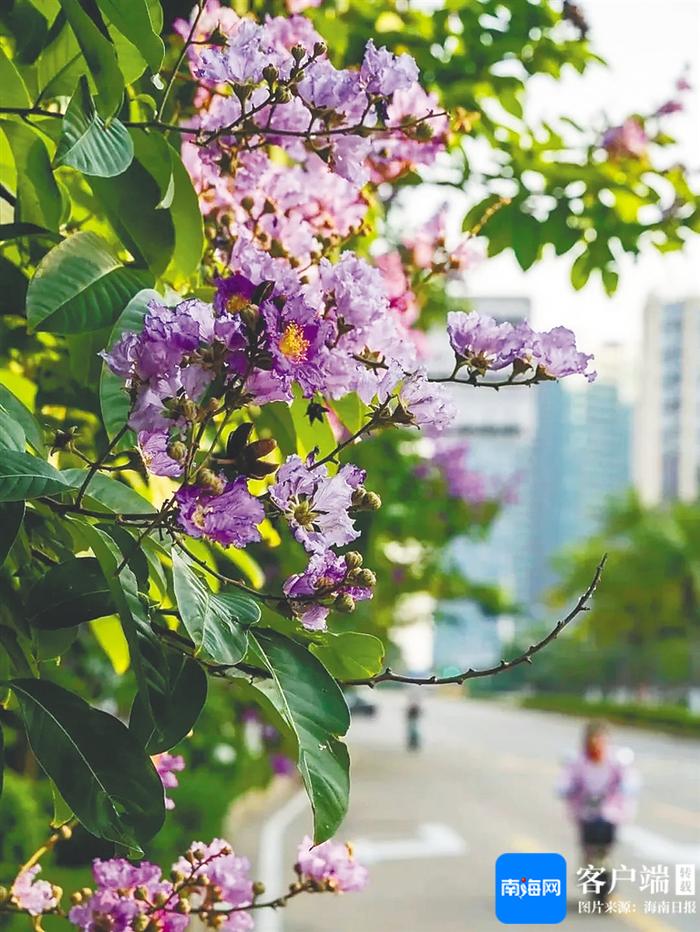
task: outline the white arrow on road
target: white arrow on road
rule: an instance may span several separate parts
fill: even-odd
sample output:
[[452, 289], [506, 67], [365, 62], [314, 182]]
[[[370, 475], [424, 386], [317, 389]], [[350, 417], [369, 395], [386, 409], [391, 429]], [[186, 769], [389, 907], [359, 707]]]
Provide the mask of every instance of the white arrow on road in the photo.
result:
[[360, 838], [353, 842], [353, 849], [361, 863], [370, 864], [382, 861], [408, 860], [438, 857], [453, 857], [463, 855], [467, 850], [467, 844], [454, 829], [444, 823], [422, 823], [413, 837], [393, 839], [374, 839]]

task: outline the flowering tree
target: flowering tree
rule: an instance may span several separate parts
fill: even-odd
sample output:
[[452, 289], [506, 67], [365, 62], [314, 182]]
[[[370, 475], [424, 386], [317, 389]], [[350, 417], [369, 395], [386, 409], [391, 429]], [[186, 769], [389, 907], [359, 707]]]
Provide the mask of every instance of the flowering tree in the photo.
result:
[[[491, 198], [452, 240], [441, 216], [398, 238], [383, 222], [399, 188], [463, 149], [470, 120], [464, 111], [452, 118], [439, 94], [443, 73], [436, 57], [425, 86], [413, 55], [369, 39], [333, 51], [297, 2], [291, 14], [242, 15], [208, 0], [174, 23], [165, 67], [161, 8], [157, 1], [16, 3], [4, 18], [0, 58], [6, 104], [0, 110], [5, 172], [0, 263], [8, 303], [0, 397], [0, 552], [3, 558], [0, 634], [3, 693], [56, 797], [55, 833], [10, 883], [1, 908], [34, 916], [56, 911], [81, 928], [183, 928], [193, 912], [214, 928], [251, 929], [254, 909], [280, 906], [299, 893], [360, 889], [366, 876], [348, 848], [333, 841], [348, 801], [347, 709], [340, 686], [411, 680], [384, 668], [382, 641], [345, 620], [382, 585], [367, 559], [383, 552], [366, 538], [383, 527], [400, 540], [420, 534], [421, 524], [394, 510], [383, 520], [373, 472], [386, 494], [402, 496], [396, 480], [425, 482], [435, 493], [434, 527], [457, 534], [463, 521], [486, 524], [501, 493], [468, 468], [454, 441], [443, 439], [455, 412], [448, 386], [508, 390], [578, 374], [592, 380], [591, 359], [563, 326], [544, 333], [469, 313], [436, 311], [447, 280], [474, 262], [474, 237], [508, 208], [508, 197]], [[221, 841], [195, 842], [165, 876], [151, 862], [129, 863], [160, 830], [182, 760], [170, 752], [198, 722], [211, 677], [247, 692], [290, 740], [313, 813], [314, 837], [303, 840], [290, 890], [268, 901], [249, 877], [247, 862]], [[129, 652], [127, 721], [92, 704], [80, 652], [105, 617], [115, 622]], [[37, 876], [40, 856], [70, 834], [75, 823], [116, 847], [117, 858], [94, 862], [95, 889], [76, 892], [68, 909], [56, 887]], [[466, 670], [448, 681], [490, 675], [531, 660], [583, 609], [598, 580], [600, 568], [573, 610], [538, 643], [491, 670]], [[455, 362], [450, 373], [428, 375], [422, 329], [440, 319]], [[616, 165], [634, 155], [627, 129], [597, 146]], [[330, 34], [343, 17], [328, 5], [314, 15]], [[427, 443], [407, 451], [391, 439], [419, 430]], [[437, 569], [434, 547], [422, 570], [410, 566], [413, 579]], [[658, 222], [675, 236], [683, 212]]]

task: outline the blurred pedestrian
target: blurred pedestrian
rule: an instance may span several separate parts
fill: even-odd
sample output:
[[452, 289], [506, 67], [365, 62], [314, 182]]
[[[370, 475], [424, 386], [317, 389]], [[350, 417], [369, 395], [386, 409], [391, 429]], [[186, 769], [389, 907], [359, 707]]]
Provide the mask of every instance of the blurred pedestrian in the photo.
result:
[[422, 715], [422, 709], [420, 705], [417, 701], [410, 701], [406, 709], [407, 735], [407, 746], [408, 750], [415, 751], [419, 750], [421, 742], [420, 727], [420, 719]]
[[589, 722], [585, 727], [581, 752], [565, 764], [559, 786], [559, 793], [567, 802], [571, 816], [577, 824], [584, 865], [601, 869], [600, 883], [594, 894], [597, 899], [605, 900], [609, 891], [609, 862], [610, 852], [615, 842], [618, 825], [633, 816], [634, 800], [638, 786], [638, 778], [632, 766], [634, 754], [630, 749], [611, 746], [607, 724], [600, 722]]

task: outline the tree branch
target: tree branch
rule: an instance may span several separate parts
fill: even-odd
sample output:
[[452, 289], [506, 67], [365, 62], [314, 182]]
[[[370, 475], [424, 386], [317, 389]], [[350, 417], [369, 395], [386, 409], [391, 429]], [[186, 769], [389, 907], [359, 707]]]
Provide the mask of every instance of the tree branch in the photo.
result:
[[559, 620], [552, 630], [542, 639], [529, 647], [525, 652], [510, 661], [502, 660], [495, 666], [483, 669], [471, 669], [451, 676], [441, 677], [434, 674], [424, 677], [415, 677], [393, 673], [389, 667], [378, 675], [361, 679], [341, 681], [344, 686], [357, 686], [364, 685], [372, 687], [384, 682], [395, 682], [413, 685], [433, 685], [462, 684], [467, 680], [495, 675], [525, 663], [532, 663], [531, 658], [559, 636], [562, 631], [580, 614], [589, 610], [587, 604], [595, 591], [600, 580], [607, 557], [605, 554], [601, 560], [590, 583], [573, 608], [563, 619]]

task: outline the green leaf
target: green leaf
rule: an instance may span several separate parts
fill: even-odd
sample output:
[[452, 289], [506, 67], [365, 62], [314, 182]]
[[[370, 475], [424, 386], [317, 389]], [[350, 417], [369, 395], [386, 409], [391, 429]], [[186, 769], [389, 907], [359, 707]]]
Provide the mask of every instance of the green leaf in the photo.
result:
[[69, 96], [75, 88], [76, 82], [80, 75], [89, 73], [88, 65], [82, 54], [80, 47], [73, 31], [61, 12], [54, 22], [48, 42], [44, 47], [36, 63], [36, 73], [37, 95], [41, 100], [61, 96]]
[[341, 690], [322, 664], [304, 647], [274, 631], [254, 629], [249, 634], [252, 649], [249, 656], [267, 670], [270, 678], [254, 681], [254, 687], [267, 698], [294, 734], [298, 745], [298, 766], [314, 813], [314, 841], [318, 844], [332, 837], [341, 823], [347, 810], [349, 789], [349, 761], [347, 749], [338, 738], [346, 733], [349, 726], [349, 713]]
[[0, 383], [0, 406], [6, 410], [21, 426], [26, 436], [28, 442], [37, 453], [43, 456], [46, 452], [43, 430], [30, 411], [8, 388]]
[[148, 274], [142, 270], [125, 267], [112, 253], [105, 241], [92, 232], [79, 232], [68, 238], [48, 253], [41, 262], [29, 286], [27, 297], [27, 315], [30, 329], [59, 333], [77, 333], [101, 329], [112, 324], [134, 294], [150, 283]]
[[150, 755], [169, 750], [185, 737], [194, 726], [206, 701], [207, 691], [207, 676], [201, 666], [194, 660], [172, 651], [165, 651], [165, 660], [158, 681], [151, 680], [151, 698], [152, 714], [148, 713], [145, 703], [140, 693], [136, 696], [131, 710], [129, 726]]
[[162, 65], [165, 50], [163, 42], [153, 27], [148, 6], [145, 0], [133, 0], [126, 4], [117, 0], [98, 0], [98, 4], [102, 11], [124, 36], [138, 48], [152, 72], [157, 73]]
[[86, 78], [82, 76], [63, 118], [61, 135], [54, 158], [54, 165], [69, 165], [90, 176], [109, 177], [120, 175], [127, 169], [133, 158], [134, 151], [131, 137], [125, 126], [114, 118], [107, 127], [95, 108]]
[[12, 450], [18, 452], [23, 452], [26, 444], [26, 439], [22, 427], [15, 419], [11, 417], [7, 411], [0, 407], [0, 456], [4, 450]]
[[[104, 364], [100, 381], [100, 403], [105, 429], [109, 437], [113, 437], [124, 425], [128, 417], [130, 402], [123, 380], [110, 371]], [[148, 309], [148, 303], [153, 300], [162, 301], [160, 295], [155, 290], [145, 289], [138, 292], [129, 302], [115, 323], [107, 345], [111, 348], [123, 333], [129, 331], [140, 332], [143, 326], [143, 320]], [[129, 445], [133, 448], [133, 442]]]
[[91, 557], [74, 557], [49, 569], [30, 591], [27, 604], [27, 620], [34, 627], [51, 630], [76, 626], [86, 621], [112, 614], [114, 610], [114, 603], [103, 573], [97, 560]]
[[332, 402], [332, 407], [340, 420], [347, 430], [351, 433], [355, 433], [366, 422], [367, 407], [356, 393], [352, 392], [340, 399]]
[[51, 828], [58, 828], [70, 821], [74, 818], [74, 814], [61, 795], [54, 782], [50, 780], [50, 784], [53, 806], [53, 814], [50, 823]]
[[297, 452], [304, 459], [314, 448], [318, 449], [320, 456], [324, 456], [336, 447], [336, 441], [326, 414], [324, 414], [321, 421], [315, 420], [312, 424], [307, 414], [309, 400], [302, 397], [300, 389], [295, 384], [294, 389], [295, 398], [289, 409], [296, 434]]
[[601, 271], [603, 285], [607, 295], [612, 296], [615, 292], [618, 286], [619, 278], [619, 273], [615, 270], [606, 266]]
[[173, 198], [170, 211], [175, 230], [175, 248], [167, 272], [187, 278], [198, 270], [205, 243], [203, 218], [198, 199], [189, 174], [185, 168], [178, 152], [169, 147], [172, 166], [172, 180], [174, 184]]
[[32, 499], [62, 491], [67, 491], [71, 486], [58, 470], [45, 461], [26, 453], [7, 450], [0, 455], [0, 502], [14, 502]]
[[124, 556], [116, 541], [105, 531], [97, 527], [85, 524], [80, 529], [80, 533], [97, 558], [111, 593], [127, 641], [134, 670], [140, 689], [143, 693], [150, 713], [150, 700], [147, 675], [139, 641], [139, 629], [141, 625], [148, 627], [148, 619], [146, 610], [140, 596], [137, 578], [129, 564], [120, 568]]
[[338, 634], [326, 633], [321, 641], [310, 645], [311, 652], [320, 660], [331, 675], [338, 679], [357, 679], [375, 675], [381, 670], [385, 653], [383, 643], [379, 638], [360, 632], [343, 632]]
[[176, 599], [184, 627], [195, 645], [195, 653], [222, 664], [235, 664], [243, 658], [247, 649], [247, 634], [244, 626], [255, 624], [261, 618], [258, 604], [247, 596], [231, 593], [214, 593], [191, 567], [191, 563], [175, 551], [173, 555], [173, 582]]
[[23, 522], [25, 511], [25, 505], [24, 501], [0, 503], [0, 566], [4, 563], [12, 547]]
[[32, 223], [14, 223], [0, 224], [0, 242], [6, 242], [20, 238], [34, 236], [47, 238], [55, 242], [59, 242], [63, 239], [60, 234]]
[[58, 230], [62, 212], [62, 201], [60, 191], [52, 172], [49, 155], [43, 138], [36, 130], [26, 124], [4, 120], [0, 124], [9, 144], [17, 169], [17, 203], [14, 216], [17, 221], [32, 223], [53, 230]]
[[98, 837], [126, 846], [134, 857], [142, 854], [141, 846], [155, 835], [163, 824], [165, 812], [162, 784], [154, 766], [132, 733], [114, 717], [91, 707], [79, 697], [47, 680], [17, 679], [10, 682], [21, 709], [30, 745], [42, 768], [55, 783], [62, 797], [85, 828]]
[[175, 232], [171, 211], [158, 208], [164, 193], [161, 186], [164, 165], [169, 177], [170, 169], [167, 145], [160, 136], [151, 137], [139, 130], [131, 130], [131, 137], [135, 147], [135, 157], [126, 171], [116, 178], [90, 178], [90, 186], [105, 212], [109, 222], [122, 242], [133, 256], [147, 264], [155, 276], [162, 275], [172, 258], [175, 248]]
[[517, 261], [523, 270], [529, 269], [537, 259], [540, 243], [540, 224], [532, 215], [517, 211], [512, 214], [512, 245]]
[[32, 101], [23, 80], [14, 64], [7, 56], [4, 50], [0, 45], [0, 85], [3, 89], [3, 107], [32, 107]]
[[97, 102], [100, 113], [106, 118], [112, 117], [121, 105], [124, 88], [124, 79], [118, 64], [116, 52], [105, 25], [96, 6], [92, 3], [89, 15], [78, 0], [59, 0], [89, 67], [91, 75], [99, 92]]
[[5, 761], [4, 738], [4, 734], [0, 726], [0, 796], [2, 793], [4, 782], [4, 765]]
[[589, 249], [587, 249], [577, 257], [572, 266], [570, 274], [571, 282], [575, 290], [581, 290], [586, 284], [592, 271], [592, 258]]
[[[100, 473], [96, 473], [92, 478], [87, 488], [85, 495], [90, 501], [91, 506], [101, 506], [105, 509], [105, 513], [124, 514], [154, 514], [157, 510], [152, 504], [133, 489], [122, 482]], [[88, 470], [80, 468], [73, 468], [60, 471], [71, 487], [79, 488], [87, 476]]]

